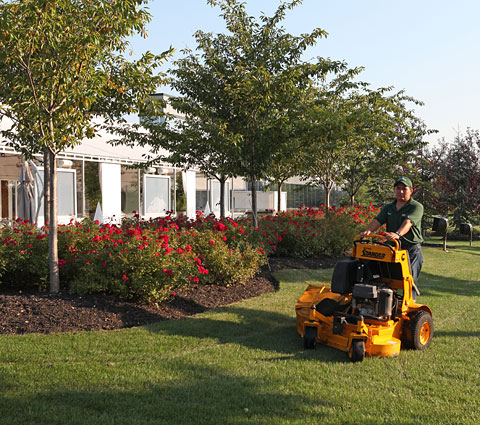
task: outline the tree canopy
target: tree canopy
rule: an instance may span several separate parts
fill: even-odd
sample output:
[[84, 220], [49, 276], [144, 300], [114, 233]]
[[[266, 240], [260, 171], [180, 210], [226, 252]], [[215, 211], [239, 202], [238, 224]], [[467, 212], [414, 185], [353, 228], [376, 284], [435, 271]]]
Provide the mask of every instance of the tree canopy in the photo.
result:
[[366, 83], [353, 81], [361, 69], [353, 69], [340, 74], [334, 79], [319, 87], [316, 93], [316, 100], [310, 109], [307, 124], [310, 128], [307, 134], [311, 141], [305, 159], [306, 166], [303, 176], [309, 182], [323, 186], [325, 193], [325, 205], [330, 206], [329, 195], [334, 186], [342, 187], [348, 194], [352, 205], [358, 192], [370, 179], [390, 177], [397, 173], [399, 167], [408, 168], [411, 161], [424, 144], [423, 137], [424, 131], [413, 111], [408, 109], [408, 103], [417, 105], [422, 103], [402, 92], [391, 94], [392, 87], [371, 90]]
[[[186, 51], [184, 58], [180, 59], [172, 71], [173, 78], [172, 85], [184, 99], [176, 102], [176, 107], [185, 112], [187, 125], [192, 130], [183, 136], [182, 151], [194, 153], [190, 158], [199, 158], [199, 154], [212, 155], [212, 151], [222, 151], [220, 165], [228, 159], [229, 174], [244, 176], [252, 185], [252, 206], [254, 225], [257, 226], [256, 207], [256, 181], [267, 177], [268, 171], [291, 138], [282, 136], [288, 132], [293, 112], [298, 110], [297, 106], [305, 91], [312, 83], [312, 79], [324, 77], [328, 73], [342, 67], [341, 63], [319, 58], [313, 63], [303, 61], [302, 54], [320, 38], [326, 36], [326, 32], [316, 28], [309, 34], [294, 36], [290, 34], [280, 25], [288, 10], [298, 5], [301, 1], [282, 2], [271, 17], [263, 15], [257, 20], [246, 13], [245, 4], [235, 0], [208, 0], [210, 5], [219, 7], [227, 28], [227, 34], [215, 34], [197, 31], [195, 35], [197, 46], [195, 51]], [[211, 147], [198, 148], [198, 139]], [[153, 144], [170, 143], [161, 138]]]
[[476, 223], [479, 217], [480, 207], [480, 134], [478, 130], [467, 129], [465, 134], [458, 133], [452, 142], [448, 143], [445, 140], [425, 152], [426, 167], [428, 179], [431, 185], [431, 190], [427, 192], [429, 208], [452, 219], [455, 226], [459, 228], [461, 223], [470, 222]]
[[47, 149], [53, 167], [51, 171], [51, 207], [50, 238], [51, 292], [58, 292], [58, 260], [56, 252], [56, 179], [55, 158], [56, 154], [78, 143], [85, 137], [92, 137], [102, 129], [111, 130], [125, 122], [125, 114], [134, 112], [144, 105], [150, 93], [154, 92], [164, 78], [154, 71], [168, 54], [154, 55], [148, 52], [135, 61], [127, 61], [123, 55], [128, 48], [127, 37], [136, 33], [145, 33], [145, 25], [150, 17], [144, 6], [145, 0], [16, 0], [0, 2], [0, 118], [8, 118], [12, 126], [1, 133], [14, 147], [28, 157]]

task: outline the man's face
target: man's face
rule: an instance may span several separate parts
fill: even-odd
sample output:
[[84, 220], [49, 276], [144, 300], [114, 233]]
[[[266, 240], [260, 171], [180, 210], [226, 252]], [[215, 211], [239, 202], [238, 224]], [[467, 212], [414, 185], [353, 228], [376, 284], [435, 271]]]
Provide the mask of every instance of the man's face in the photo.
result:
[[395, 185], [394, 189], [395, 197], [398, 201], [407, 202], [409, 201], [413, 192], [412, 188], [402, 183], [399, 183]]

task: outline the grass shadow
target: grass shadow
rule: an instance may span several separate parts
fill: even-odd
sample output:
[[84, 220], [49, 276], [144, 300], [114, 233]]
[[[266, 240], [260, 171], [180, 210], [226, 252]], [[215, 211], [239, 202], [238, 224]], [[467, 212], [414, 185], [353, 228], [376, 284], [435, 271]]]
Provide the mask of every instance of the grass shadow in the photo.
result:
[[442, 294], [446, 294], [466, 296], [480, 296], [480, 282], [475, 280], [467, 280], [448, 277], [422, 272], [420, 275], [419, 288], [422, 294], [434, 297], [441, 296]]
[[[259, 423], [269, 423], [293, 421], [320, 407], [331, 408], [330, 403], [324, 400], [316, 399], [300, 394], [287, 394], [271, 389], [277, 386], [269, 384], [267, 391], [260, 379], [227, 373], [214, 367], [201, 367], [191, 364], [184, 364], [179, 372], [183, 379], [172, 382], [155, 383], [140, 390], [112, 390], [112, 383], [105, 381], [105, 388], [71, 390], [52, 389], [31, 395], [3, 398], [0, 403], [3, 425], [16, 423], [55, 424], [98, 424], [133, 425], [137, 424], [200, 425]], [[325, 413], [317, 416], [317, 420], [325, 419]], [[189, 375], [192, 379], [184, 379]]]
[[[261, 350], [280, 354], [272, 359], [290, 359], [313, 360], [321, 362], [342, 362], [346, 360], [342, 352], [319, 344], [316, 351], [308, 350], [304, 351], [303, 340], [296, 330], [296, 318], [278, 313], [261, 310], [255, 310], [233, 306], [214, 309], [219, 315], [215, 317], [198, 317], [191, 319], [153, 324], [145, 327], [152, 332], [162, 332], [176, 336], [216, 340], [220, 344], [237, 344], [255, 350]], [[231, 318], [222, 319], [222, 313], [234, 316], [235, 320]]]
[[463, 338], [468, 337], [479, 338], [480, 336], [480, 331], [435, 331], [435, 336], [438, 337], [459, 337]]

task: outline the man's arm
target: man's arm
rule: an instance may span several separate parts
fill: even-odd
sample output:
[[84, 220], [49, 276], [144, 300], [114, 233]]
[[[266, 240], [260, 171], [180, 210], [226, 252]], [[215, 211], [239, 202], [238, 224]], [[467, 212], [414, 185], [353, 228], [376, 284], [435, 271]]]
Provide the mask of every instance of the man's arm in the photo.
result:
[[381, 224], [378, 220], [374, 218], [367, 227], [367, 228], [364, 232], [360, 233], [361, 236], [365, 236], [369, 235], [373, 233], [380, 228]]
[[388, 232], [384, 235], [389, 239], [399, 239], [403, 236], [409, 231], [413, 224], [411, 220], [410, 219], [406, 219], [397, 230], [396, 232]]

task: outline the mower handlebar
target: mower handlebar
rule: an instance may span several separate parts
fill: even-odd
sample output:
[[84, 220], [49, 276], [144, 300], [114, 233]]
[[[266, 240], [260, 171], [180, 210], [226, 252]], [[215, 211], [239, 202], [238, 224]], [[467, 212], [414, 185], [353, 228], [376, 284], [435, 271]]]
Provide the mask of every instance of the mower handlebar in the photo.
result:
[[[380, 239], [384, 240], [386, 239], [385, 235], [377, 234], [370, 234], [368, 235], [363, 235], [365, 236], [359, 235], [355, 236], [354, 243], [360, 242], [363, 238]], [[388, 246], [393, 250], [391, 251], [396, 251], [400, 250], [400, 244], [398, 240], [394, 239], [390, 239], [387, 241], [392, 242], [394, 242], [394, 246], [378, 241], [373, 241], [372, 239], [372, 243], [376, 243], [380, 245]]]

